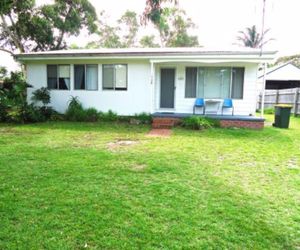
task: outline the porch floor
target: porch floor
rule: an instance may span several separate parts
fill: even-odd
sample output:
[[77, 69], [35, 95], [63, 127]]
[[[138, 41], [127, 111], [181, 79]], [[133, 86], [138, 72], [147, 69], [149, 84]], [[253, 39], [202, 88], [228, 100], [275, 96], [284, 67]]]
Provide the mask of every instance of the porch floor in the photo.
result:
[[[261, 122], [265, 121], [265, 119], [260, 117], [243, 115], [226, 115], [206, 114], [204, 115], [200, 114], [194, 114], [197, 116], [204, 117], [206, 117], [218, 120], [222, 120], [241, 121], [249, 121], [256, 122], [254, 121]], [[181, 119], [187, 117], [195, 115], [191, 113], [181, 113], [161, 112], [156, 112], [152, 114], [153, 119], [154, 118], [177, 118]]]

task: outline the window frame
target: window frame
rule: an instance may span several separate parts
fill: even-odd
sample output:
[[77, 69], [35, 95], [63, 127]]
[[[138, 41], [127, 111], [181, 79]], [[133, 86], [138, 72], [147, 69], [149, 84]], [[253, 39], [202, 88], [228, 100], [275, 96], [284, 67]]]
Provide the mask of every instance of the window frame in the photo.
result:
[[[71, 90], [71, 65], [69, 64], [47, 64], [46, 66], [47, 76], [46, 74], [47, 80], [47, 89], [51, 90], [52, 92], [52, 90], [69, 91]], [[62, 89], [58, 87], [60, 87], [59, 80], [60, 76], [59, 78], [59, 66], [69, 66], [69, 78], [66, 79], [69, 79], [70, 83], [69, 89]], [[57, 88], [49, 88], [48, 79], [49, 79], [48, 74], [48, 66], [56, 66], [57, 68], [56, 73], [57, 71], [57, 75], [56, 77], [57, 83], [56, 81]]]
[[[244, 93], [245, 75], [245, 67], [235, 66], [231, 66], [229, 67], [223, 67], [225, 68], [229, 68], [231, 72], [230, 73], [230, 85], [229, 91], [230, 97], [228, 98], [235, 100], [243, 100], [244, 98]], [[221, 68], [218, 66], [205, 67], [201, 66], [186, 66], [185, 69], [185, 85], [184, 98], [187, 99], [191, 99], [200, 98], [200, 97], [198, 97], [197, 98], [198, 88], [198, 82], [199, 78], [198, 74], [199, 68]], [[186, 88], [187, 80], [186, 76], [187, 68], [197, 68], [196, 79], [196, 90], [195, 97], [187, 97], [186, 92], [187, 86]], [[232, 97], [233, 93], [233, 69], [243, 69], [243, 76], [242, 89], [242, 93], [241, 98], [234, 98]], [[215, 99], [225, 99], [223, 98], [212, 98]], [[205, 97], [206, 96], [202, 97], [201, 98], [208, 99]], [[209, 99], [211, 98], [207, 98]]]
[[[98, 91], [99, 89], [99, 65], [97, 64], [74, 64], [73, 67], [74, 77], [73, 75], [74, 79], [74, 85], [73, 90], [76, 91]], [[87, 84], [85, 83], [87, 83], [86, 78], [87, 80], [87, 67], [88, 65], [97, 66], [97, 88], [95, 89], [86, 89]], [[75, 86], [75, 66], [84, 66], [84, 82], [85, 88], [83, 89], [76, 89]]]
[[[128, 64], [116, 63], [114, 64], [102, 64], [102, 90], [107, 91], [127, 91], [128, 89]], [[126, 67], [126, 88], [116, 88], [116, 70], [115, 66], [118, 66], [116, 65], [121, 65]], [[113, 88], [105, 88], [104, 85], [104, 67], [107, 66], [113, 66], [113, 73], [114, 71], [113, 78]]]

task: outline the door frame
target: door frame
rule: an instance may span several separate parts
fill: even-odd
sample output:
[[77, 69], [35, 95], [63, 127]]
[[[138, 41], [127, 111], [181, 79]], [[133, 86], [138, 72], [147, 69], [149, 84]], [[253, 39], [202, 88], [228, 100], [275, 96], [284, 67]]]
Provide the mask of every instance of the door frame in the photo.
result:
[[[167, 111], [174, 112], [174, 111], [176, 108], [176, 97], [177, 81], [176, 77], [177, 73], [177, 67], [175, 66], [163, 66], [163, 65], [159, 67], [159, 98], [158, 109], [163, 111]], [[174, 107], [172, 108], [162, 108], [161, 105], [161, 70], [163, 69], [174, 69], [174, 98], [173, 96], [174, 102]]]

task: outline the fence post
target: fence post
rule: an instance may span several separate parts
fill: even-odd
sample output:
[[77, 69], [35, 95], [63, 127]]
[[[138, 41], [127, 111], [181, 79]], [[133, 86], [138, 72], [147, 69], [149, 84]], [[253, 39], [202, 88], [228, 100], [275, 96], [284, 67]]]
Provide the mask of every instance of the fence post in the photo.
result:
[[293, 106], [294, 110], [294, 116], [297, 116], [298, 108], [298, 102], [299, 92], [300, 88], [295, 88], [294, 103], [294, 108]]
[[279, 90], [276, 90], [275, 103], [276, 104], [278, 104], [279, 98]]
[[299, 88], [295, 88], [294, 103], [294, 116], [297, 116], [298, 108], [298, 101], [299, 91], [300, 89]]

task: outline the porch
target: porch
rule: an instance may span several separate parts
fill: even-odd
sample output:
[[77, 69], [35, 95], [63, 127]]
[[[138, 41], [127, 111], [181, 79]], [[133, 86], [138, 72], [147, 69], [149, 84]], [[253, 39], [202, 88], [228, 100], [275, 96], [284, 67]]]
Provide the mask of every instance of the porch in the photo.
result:
[[[260, 117], [243, 115], [229, 115], [207, 114], [204, 115], [200, 114], [195, 114], [198, 116], [218, 120], [220, 121], [220, 126], [225, 128], [234, 127], [240, 128], [261, 129], [264, 127], [264, 123], [265, 119]], [[153, 119], [152, 124], [152, 128], [170, 128], [179, 124], [183, 118], [189, 117], [195, 115], [191, 113], [183, 113], [161, 112], [156, 112], [152, 114]]]

